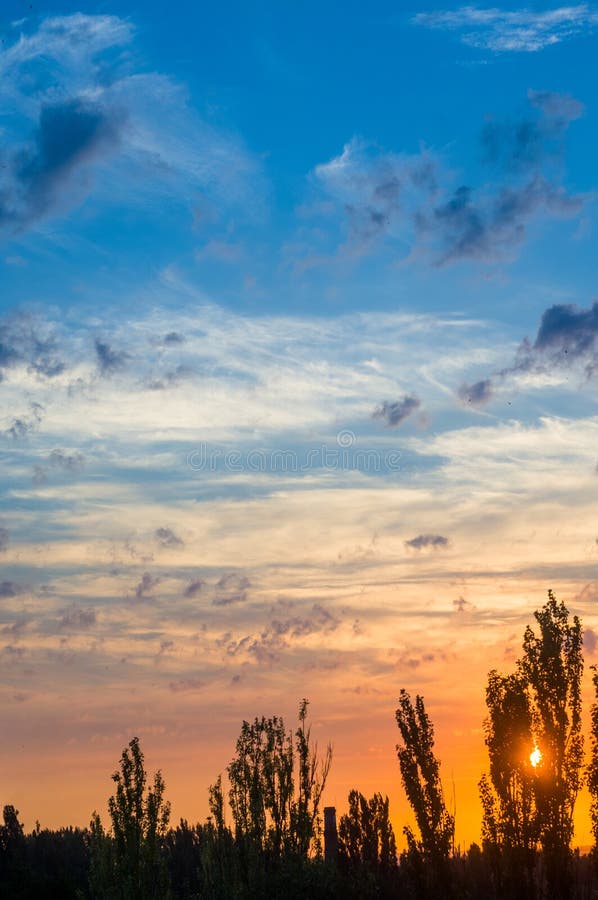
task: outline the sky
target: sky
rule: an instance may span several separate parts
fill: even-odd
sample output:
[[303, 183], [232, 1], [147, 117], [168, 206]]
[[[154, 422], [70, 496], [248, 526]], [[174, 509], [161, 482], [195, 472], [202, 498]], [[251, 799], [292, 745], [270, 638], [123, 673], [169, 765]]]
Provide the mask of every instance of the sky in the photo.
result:
[[[39, 4], [5, 0], [0, 11], [0, 668], [0, 802], [16, 804], [27, 827], [87, 823], [94, 808], [104, 813], [120, 751], [134, 734], [140, 737], [150, 771], [161, 767], [175, 816], [197, 821], [207, 815], [207, 787], [231, 760], [242, 719], [278, 714], [292, 725], [301, 697], [309, 698], [314, 738], [335, 745], [326, 801], [343, 813], [349, 789], [389, 794], [396, 831], [409, 820], [397, 763], [394, 713], [400, 688], [423, 695], [436, 729], [436, 745], [461, 845], [480, 838], [477, 781], [484, 770], [484, 687], [489, 669], [512, 670], [525, 628], [551, 588], [585, 624], [586, 662], [596, 661], [598, 632], [597, 448], [598, 304], [595, 293], [598, 6], [402, 4], [345, 2], [177, 4], [104, 2]], [[589, 821], [580, 815], [575, 841], [589, 843]]]

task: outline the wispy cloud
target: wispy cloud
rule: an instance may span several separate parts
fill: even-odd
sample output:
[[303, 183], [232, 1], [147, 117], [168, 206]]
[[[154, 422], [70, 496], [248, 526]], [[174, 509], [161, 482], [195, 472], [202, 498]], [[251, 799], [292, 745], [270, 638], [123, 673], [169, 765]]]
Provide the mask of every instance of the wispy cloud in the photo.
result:
[[63, 213], [92, 195], [101, 202], [143, 203], [149, 194], [177, 195], [193, 206], [201, 199], [216, 209], [241, 205], [251, 217], [250, 205], [259, 206], [260, 168], [236, 137], [218, 131], [200, 118], [190, 105], [184, 88], [165, 74], [135, 70], [130, 46], [135, 36], [131, 23], [115, 16], [77, 14], [45, 19], [36, 27], [26, 22], [18, 39], [0, 51], [0, 97], [4, 108], [12, 113], [3, 137], [0, 203], [0, 227], [13, 231], [31, 227], [40, 218]]
[[430, 28], [459, 32], [462, 42], [474, 47], [500, 52], [536, 52], [580, 34], [591, 32], [598, 21], [598, 14], [585, 3], [573, 6], [565, 6], [543, 11], [527, 9], [507, 10], [494, 7], [485, 9], [467, 6], [448, 11], [422, 12], [412, 18], [414, 24]]
[[327, 201], [313, 210], [323, 220], [334, 217], [344, 226], [345, 239], [338, 251], [346, 255], [390, 251], [402, 259], [422, 254], [438, 266], [465, 260], [490, 261], [514, 257], [527, 236], [528, 227], [538, 218], [571, 218], [580, 212], [585, 199], [568, 191], [562, 181], [562, 165], [565, 135], [570, 123], [582, 115], [584, 106], [572, 97], [545, 91], [529, 90], [525, 114], [513, 120], [487, 122], [480, 134], [481, 154], [486, 167], [485, 178], [476, 184], [464, 179], [455, 185], [455, 179], [439, 156], [428, 151], [413, 156], [395, 154], [356, 138], [346, 144], [340, 155], [314, 169], [313, 182]]

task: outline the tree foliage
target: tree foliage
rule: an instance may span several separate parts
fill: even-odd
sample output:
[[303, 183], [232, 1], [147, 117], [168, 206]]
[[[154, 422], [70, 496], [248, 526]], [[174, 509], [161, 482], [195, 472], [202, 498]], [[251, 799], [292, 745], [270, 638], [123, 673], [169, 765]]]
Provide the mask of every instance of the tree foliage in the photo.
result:
[[356, 868], [363, 866], [373, 871], [379, 871], [383, 873], [392, 873], [397, 867], [397, 853], [395, 836], [389, 816], [389, 799], [376, 792], [369, 800], [357, 790], [352, 790], [348, 797], [349, 808], [347, 814], [340, 817], [338, 833], [340, 858], [351, 867]]
[[415, 815], [421, 839], [417, 841], [408, 826], [404, 829], [410, 849], [416, 850], [433, 863], [448, 859], [454, 843], [454, 818], [446, 808], [440, 774], [440, 763], [434, 753], [434, 731], [432, 723], [425, 709], [423, 697], [416, 695], [415, 705], [406, 691], [402, 688], [399, 699], [399, 706], [396, 711], [396, 719], [403, 743], [396, 746], [404, 788]]
[[[534, 614], [538, 629], [528, 626], [524, 632], [523, 651], [514, 674], [503, 676], [490, 671], [486, 696], [488, 714], [485, 727], [490, 766], [490, 780], [482, 777], [480, 792], [484, 812], [483, 835], [486, 843], [503, 851], [501, 862], [503, 869], [530, 873], [537, 844], [542, 846], [548, 890], [561, 898], [567, 896], [571, 858], [570, 844], [573, 834], [573, 811], [581, 781], [583, 754], [583, 737], [581, 733], [581, 680], [583, 668], [581, 623], [576, 616], [570, 622], [568, 609], [549, 590], [547, 603]], [[536, 747], [541, 755], [535, 769], [529, 756]]]
[[598, 670], [597, 666], [592, 666], [592, 680], [594, 691], [594, 700], [590, 713], [591, 720], [590, 739], [590, 761], [587, 768], [587, 783], [591, 798], [590, 812], [594, 842], [594, 854], [596, 866], [598, 869]]
[[322, 759], [319, 755], [317, 745], [311, 741], [311, 727], [307, 725], [308, 700], [302, 700], [299, 710], [299, 725], [294, 734], [286, 729], [282, 717], [255, 719], [252, 724], [244, 720], [236, 746], [236, 754], [227, 769], [230, 785], [229, 798], [236, 835], [276, 858], [289, 850], [305, 858], [311, 852], [319, 852], [321, 827], [319, 817], [321, 799], [332, 761], [332, 749], [329, 744]]
[[542, 755], [538, 778], [534, 784], [540, 827], [540, 839], [545, 853], [563, 858], [568, 855], [568, 849], [573, 835], [573, 811], [581, 780], [581, 768], [583, 760], [583, 737], [581, 731], [581, 681], [583, 667], [581, 622], [576, 615], [570, 624], [568, 611], [563, 602], [558, 603], [552, 591], [548, 591], [548, 602], [534, 616], [539, 627], [537, 633], [529, 626], [525, 629], [522, 658], [519, 664], [519, 670], [528, 687], [534, 734]]
[[112, 828], [111, 835], [105, 832], [99, 815], [94, 813], [90, 826], [92, 850], [91, 879], [96, 896], [112, 900], [165, 900], [168, 896], [165, 867], [161, 851], [170, 816], [170, 805], [164, 798], [164, 783], [160, 770], [155, 774], [152, 787], [148, 787], [143, 755], [138, 738], [134, 737], [122, 752], [119, 769], [111, 776], [117, 789], [107, 802]]

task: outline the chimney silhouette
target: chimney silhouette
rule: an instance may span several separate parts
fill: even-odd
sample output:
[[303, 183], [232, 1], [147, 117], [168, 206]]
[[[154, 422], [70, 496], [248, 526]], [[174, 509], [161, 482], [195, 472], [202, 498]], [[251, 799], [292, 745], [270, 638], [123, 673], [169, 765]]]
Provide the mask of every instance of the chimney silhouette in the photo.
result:
[[338, 856], [338, 838], [336, 818], [336, 808], [331, 806], [324, 807], [324, 857], [326, 863], [336, 863]]

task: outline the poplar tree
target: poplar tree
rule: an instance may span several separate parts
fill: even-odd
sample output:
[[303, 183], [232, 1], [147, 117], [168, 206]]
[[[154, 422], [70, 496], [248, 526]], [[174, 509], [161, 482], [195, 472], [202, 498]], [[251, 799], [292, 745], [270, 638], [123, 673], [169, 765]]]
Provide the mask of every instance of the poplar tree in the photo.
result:
[[547, 603], [534, 615], [538, 628], [527, 627], [524, 634], [523, 655], [519, 663], [519, 673], [528, 686], [534, 735], [541, 755], [534, 784], [540, 839], [544, 856], [548, 889], [555, 896], [566, 898], [570, 892], [571, 848], [574, 806], [581, 782], [583, 755], [583, 737], [581, 731], [581, 678], [583, 673], [582, 632], [580, 620], [576, 615], [569, 622], [569, 613], [563, 602], [558, 603], [553, 592], [549, 590]]
[[91, 824], [91, 870], [92, 892], [95, 897], [119, 900], [166, 900], [170, 896], [167, 873], [162, 855], [162, 847], [170, 817], [170, 805], [164, 798], [165, 785], [160, 770], [155, 774], [152, 787], [148, 787], [143, 755], [138, 738], [134, 737], [122, 752], [119, 770], [111, 776], [117, 789], [107, 802], [112, 826], [112, 834], [106, 833], [98, 814], [94, 812]]
[[440, 866], [448, 860], [454, 845], [454, 818], [446, 808], [440, 775], [440, 763], [434, 753], [434, 731], [432, 723], [425, 709], [423, 697], [417, 694], [414, 705], [407, 691], [401, 689], [396, 717], [403, 743], [396, 746], [404, 789], [414, 812], [420, 835], [418, 842], [408, 826], [404, 830], [410, 850], [418, 852], [434, 866]]
[[261, 853], [266, 853], [275, 858], [287, 851], [294, 852], [305, 859], [313, 849], [318, 854], [321, 848], [319, 814], [321, 799], [332, 761], [332, 747], [328, 745], [323, 757], [319, 756], [317, 744], [311, 741], [311, 730], [307, 723], [308, 700], [302, 700], [299, 710], [299, 725], [294, 734], [286, 729], [282, 717], [255, 719], [252, 724], [244, 720], [236, 746], [236, 755], [227, 768], [230, 786], [229, 799], [237, 838]]

